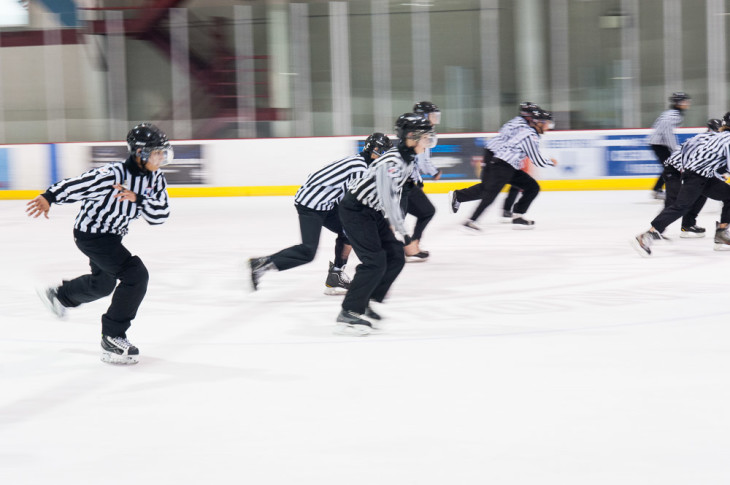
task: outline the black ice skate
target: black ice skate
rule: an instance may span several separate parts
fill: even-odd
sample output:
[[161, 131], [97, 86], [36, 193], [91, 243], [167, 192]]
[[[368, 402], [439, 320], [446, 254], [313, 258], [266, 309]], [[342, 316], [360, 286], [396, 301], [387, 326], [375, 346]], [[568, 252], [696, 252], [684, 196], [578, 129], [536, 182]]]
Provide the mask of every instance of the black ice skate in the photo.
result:
[[534, 229], [534, 224], [535, 224], [533, 220], [529, 220], [522, 217], [522, 214], [513, 214], [512, 225], [513, 229], [521, 229], [525, 230]]
[[427, 260], [430, 254], [428, 251], [419, 251], [419, 252], [411, 255], [407, 255], [405, 256], [406, 262], [423, 262]]
[[344, 271], [344, 266], [339, 269], [334, 269], [334, 263], [330, 262], [329, 265], [329, 269], [325, 284], [326, 287], [325, 292], [326, 295], [339, 295], [346, 294], [350, 287], [350, 280]]
[[652, 240], [652, 242], [669, 243], [673, 241], [669, 238], [658, 232], [654, 231], [649, 231], [648, 233]]
[[139, 352], [138, 348], [131, 344], [126, 337], [111, 337], [102, 335], [101, 344], [102, 351], [101, 360], [106, 363], [127, 365], [139, 363]]
[[467, 220], [461, 226], [464, 231], [465, 232], [471, 234], [477, 234], [482, 232], [482, 229], [475, 222], [471, 220]]
[[714, 241], [714, 251], [726, 251], [730, 250], [730, 236], [728, 233], [727, 228], [719, 228], [720, 224], [718, 221], [716, 224], [716, 229]]
[[58, 299], [57, 294], [57, 288], [37, 288], [36, 291], [39, 297], [46, 307], [58, 318], [65, 318], [65, 311], [66, 307], [63, 306]]
[[363, 316], [371, 320], [375, 320], [379, 321], [382, 320], [382, 316], [377, 313], [369, 306], [368, 306]]
[[632, 245], [642, 257], [648, 257], [652, 255], [651, 248], [652, 243], [654, 240], [653, 231], [647, 231], [647, 232], [640, 234], [630, 241]]
[[264, 272], [275, 268], [269, 257], [261, 257], [259, 258], [252, 258], [248, 261], [251, 273], [251, 279], [253, 290], [257, 290], [260, 280]]
[[508, 210], [503, 210], [501, 222], [506, 223], [511, 223], [512, 221], [513, 215], [512, 211]]
[[680, 236], [682, 238], [698, 238], [705, 237], [706, 232], [705, 228], [699, 227], [696, 224], [691, 226], [685, 227], [686, 226], [681, 227], [681, 231]]
[[451, 209], [454, 214], [458, 211], [460, 204], [456, 197], [455, 191], [449, 191], [448, 196], [449, 204]]
[[362, 318], [363, 315], [347, 310], [342, 309], [336, 320], [338, 322], [336, 327], [334, 333], [338, 335], [365, 336], [371, 333], [373, 328], [370, 322]]

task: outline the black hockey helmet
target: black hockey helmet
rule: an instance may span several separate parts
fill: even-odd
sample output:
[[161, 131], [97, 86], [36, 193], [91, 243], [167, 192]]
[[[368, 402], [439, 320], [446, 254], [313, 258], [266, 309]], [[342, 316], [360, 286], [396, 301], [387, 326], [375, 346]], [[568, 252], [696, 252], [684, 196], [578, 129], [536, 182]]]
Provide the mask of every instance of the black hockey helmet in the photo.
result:
[[433, 125], [425, 118], [421, 114], [413, 113], [403, 113], [396, 121], [395, 125], [396, 135], [401, 139], [405, 139], [410, 134], [424, 134], [433, 131]]
[[147, 162], [151, 153], [155, 151], [163, 151], [165, 154], [165, 160], [162, 164], [164, 165], [171, 162], [173, 158], [173, 151], [166, 134], [152, 123], [146, 122], [142, 122], [131, 129], [127, 136], [127, 143], [130, 155], [136, 155], [138, 149], [142, 149], [139, 155], [143, 165]]
[[683, 101], [687, 101], [692, 99], [691, 98], [687, 93], [683, 92], [675, 92], [670, 95], [669, 100], [671, 104], [671, 107], [676, 108], [679, 103]]
[[530, 115], [534, 121], [552, 121], [553, 117], [552, 113], [548, 111], [538, 107], [534, 108], [536, 109], [531, 110]]
[[719, 119], [710, 119], [707, 121], [707, 125], [708, 131], [717, 132], [718, 132], [723, 125], [723, 120]]
[[389, 137], [384, 134], [379, 132], [375, 132], [368, 137], [365, 141], [363, 150], [362, 151], [368, 155], [366, 162], [370, 162], [373, 153], [379, 156], [389, 149], [393, 146], [392, 142]]
[[[434, 124], [440, 123], [441, 111], [438, 106], [433, 103], [429, 101], [420, 101], [415, 104], [413, 108], [413, 112], [417, 114], [421, 114]], [[431, 120], [431, 115], [433, 115], [435, 119]]]
[[395, 126], [396, 134], [400, 140], [405, 140], [408, 138], [417, 140], [424, 136], [430, 137], [429, 146], [431, 148], [436, 145], [436, 135], [433, 129], [433, 126], [429, 120], [421, 114], [413, 113], [403, 113], [396, 121]]
[[534, 123], [544, 123], [549, 129], [553, 129], [554, 125], [553, 116], [551, 112], [541, 108], [537, 107], [531, 111], [529, 118], [531, 118], [534, 127]]
[[540, 109], [539, 106], [532, 102], [526, 101], [519, 104], [519, 115], [525, 117], [532, 117], [532, 112], [536, 109]]
[[725, 131], [730, 130], [730, 111], [726, 112], [722, 119], [722, 126], [721, 128]]

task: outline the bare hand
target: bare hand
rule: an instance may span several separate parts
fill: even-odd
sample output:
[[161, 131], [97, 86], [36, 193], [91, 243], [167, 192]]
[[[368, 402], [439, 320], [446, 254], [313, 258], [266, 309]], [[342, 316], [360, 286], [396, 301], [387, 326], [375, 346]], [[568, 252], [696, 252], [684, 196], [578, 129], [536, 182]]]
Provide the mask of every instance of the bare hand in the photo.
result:
[[551, 159], [551, 160], [553, 164], [553, 166], [558, 166], [558, 163], [556, 159], [552, 158]]
[[115, 184], [117, 185], [112, 186], [120, 192], [114, 195], [114, 198], [123, 201], [127, 201], [136, 202], [137, 197], [135, 193], [127, 189], [120, 184]]
[[440, 169], [435, 176], [433, 178], [434, 181], [436, 181], [440, 179], [443, 172]]
[[36, 218], [42, 214], [48, 219], [48, 213], [50, 209], [50, 203], [43, 196], [39, 195], [27, 203], [26, 213], [30, 217]]

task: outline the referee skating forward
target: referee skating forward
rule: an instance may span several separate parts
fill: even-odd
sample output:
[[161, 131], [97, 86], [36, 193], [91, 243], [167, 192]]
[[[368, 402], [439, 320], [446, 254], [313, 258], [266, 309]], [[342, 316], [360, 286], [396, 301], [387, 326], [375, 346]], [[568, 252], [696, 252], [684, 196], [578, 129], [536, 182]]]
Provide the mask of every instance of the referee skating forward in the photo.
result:
[[701, 196], [724, 202], [720, 218], [716, 225], [714, 244], [714, 250], [730, 250], [730, 236], [727, 231], [730, 220], [730, 186], [726, 183], [730, 178], [730, 111], [723, 118], [723, 124], [718, 133], [709, 132], [698, 135], [685, 142], [680, 148], [681, 158], [681, 185], [675, 201], [652, 220], [650, 229], [631, 240], [632, 245], [643, 257], [652, 255], [651, 246], [655, 240], [662, 239], [661, 235], [668, 226], [689, 212]]
[[328, 273], [325, 283], [325, 294], [334, 295], [347, 293], [350, 283], [344, 271], [352, 247], [343, 231], [338, 212], [338, 205], [346, 192], [348, 184], [362, 176], [372, 162], [393, 146], [387, 135], [375, 132], [367, 138], [361, 153], [330, 163], [308, 176], [304, 184], [300, 187], [295, 195], [295, 207], [298, 214], [302, 242], [267, 256], [251, 258], [249, 264], [253, 289], [257, 290], [261, 279], [264, 273], [271, 270], [285, 271], [311, 262], [315, 257], [319, 244], [321, 232], [323, 227], [337, 234], [335, 245], [334, 262], [330, 262]]
[[340, 205], [339, 211], [344, 230], [357, 256], [361, 262], [357, 267], [349, 289], [342, 303], [342, 308], [337, 318], [336, 334], [361, 336], [371, 333], [374, 323], [382, 318], [368, 306], [371, 300], [382, 302], [391, 286], [405, 265], [404, 245], [395, 235], [394, 230], [404, 241], [407, 234], [400, 202], [402, 188], [412, 173], [416, 155], [435, 145], [436, 137], [431, 123], [420, 114], [408, 113], [399, 117], [396, 123], [396, 133], [399, 139], [398, 145], [388, 151], [371, 165], [361, 179], [351, 183]]
[[134, 364], [138, 362], [139, 349], [128, 341], [126, 334], [146, 293], [149, 276], [146, 268], [139, 256], [134, 256], [122, 245], [122, 238], [127, 234], [129, 222], [142, 216], [150, 224], [162, 224], [169, 218], [169, 211], [166, 178], [159, 168], [173, 160], [172, 150], [165, 133], [152, 124], [143, 123], [132, 128], [127, 137], [129, 156], [125, 161], [111, 163], [91, 170], [77, 177], [63, 180], [49, 187], [46, 192], [30, 201], [26, 211], [29, 216], [36, 218], [42, 214], [47, 218], [51, 203], [83, 202], [73, 228], [76, 247], [89, 258], [91, 273], [62, 283], [60, 286], [39, 291], [39, 296], [58, 317], [64, 316], [66, 308], [94, 301], [113, 293], [111, 305], [102, 317], [101, 361], [115, 364]]

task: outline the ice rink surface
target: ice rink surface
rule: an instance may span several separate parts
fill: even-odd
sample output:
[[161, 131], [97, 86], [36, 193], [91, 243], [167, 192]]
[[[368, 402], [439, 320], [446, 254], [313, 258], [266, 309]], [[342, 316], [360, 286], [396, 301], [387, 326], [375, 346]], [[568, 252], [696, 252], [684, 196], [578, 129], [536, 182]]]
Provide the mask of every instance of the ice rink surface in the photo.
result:
[[[100, 316], [109, 304], [109, 298], [69, 311], [65, 321], [56, 320], [40, 303], [33, 288], [85, 273], [89, 263], [73, 244], [71, 227], [79, 205], [53, 206], [50, 220], [25, 218], [23, 201], [0, 201], [0, 483], [7, 485], [46, 484], [323, 484], [674, 485], [730, 484], [730, 323], [728, 316], [730, 252], [714, 252], [712, 241], [719, 204], [710, 201], [698, 221], [709, 230], [706, 239], [678, 239], [678, 223], [666, 230], [673, 243], [657, 246], [653, 258], [643, 259], [628, 244], [632, 236], [646, 229], [660, 207], [645, 191], [542, 192], [528, 215], [537, 221], [534, 231], [515, 231], [499, 222], [494, 205], [481, 217], [482, 236], [463, 234], [458, 227], [475, 206], [464, 204], [456, 216], [447, 210], [446, 195], [430, 195], [438, 210], [421, 243], [433, 255], [427, 263], [407, 264], [379, 312], [387, 318], [382, 332], [362, 338], [332, 335], [341, 297], [323, 295], [328, 260], [332, 259], [334, 237], [325, 230], [315, 262], [286, 272], [265, 274], [259, 292], [251, 293], [245, 263], [248, 257], [266, 255], [300, 241], [292, 197], [171, 200], [171, 220], [156, 228], [135, 220], [124, 244], [144, 261], [152, 276], [147, 295], [128, 335], [142, 354], [137, 366], [112, 366], [99, 361]], [[353, 256], [346, 272], [353, 274], [356, 260]]]

